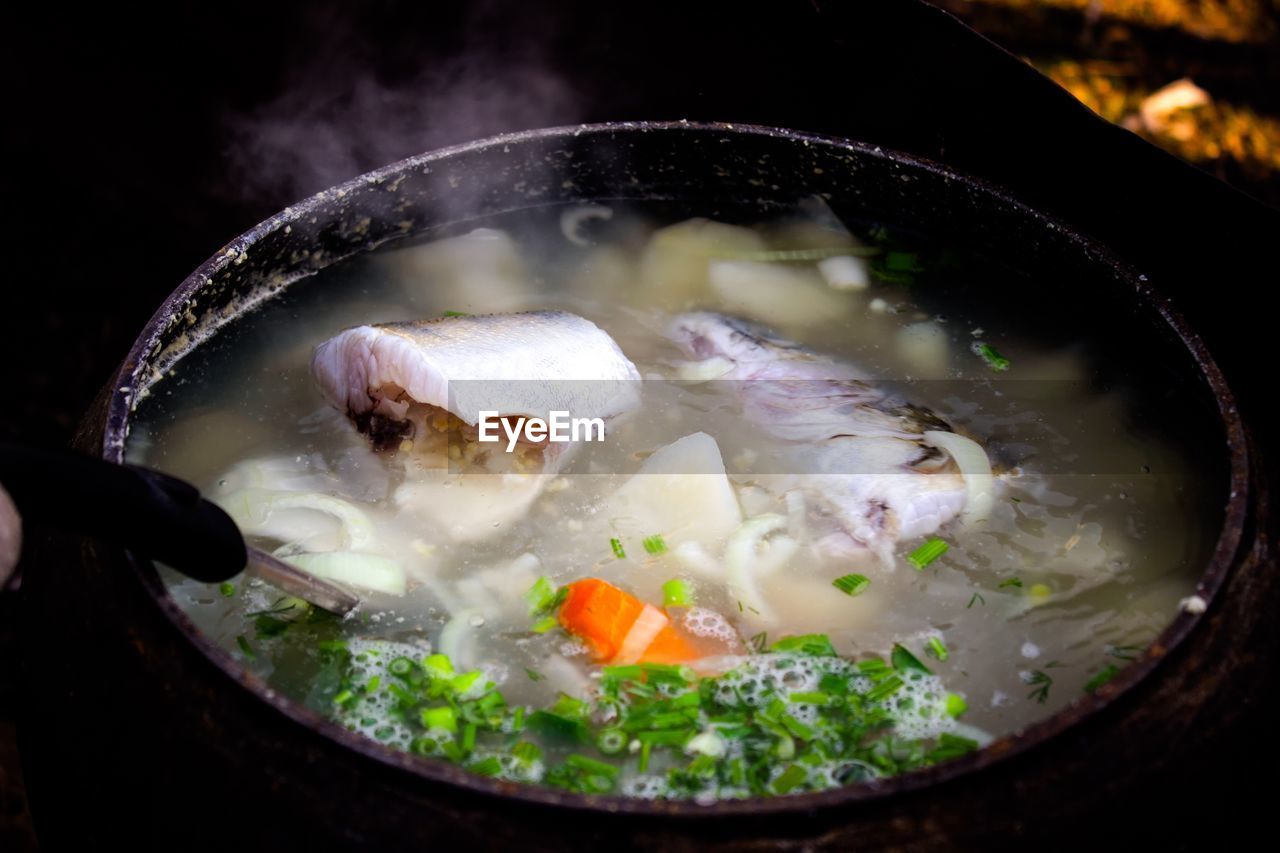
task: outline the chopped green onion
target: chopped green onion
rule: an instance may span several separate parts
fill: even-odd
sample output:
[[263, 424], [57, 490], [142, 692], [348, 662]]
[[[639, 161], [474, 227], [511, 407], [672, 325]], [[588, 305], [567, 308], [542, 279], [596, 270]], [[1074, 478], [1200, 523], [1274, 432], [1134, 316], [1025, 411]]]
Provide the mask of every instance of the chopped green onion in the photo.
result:
[[355, 698], [355, 694], [350, 689], [346, 689], [336, 695], [333, 700], [334, 704], [342, 706], [346, 704]]
[[770, 648], [775, 652], [796, 652], [806, 656], [821, 657], [835, 657], [837, 653], [828, 636], [824, 634], [809, 634], [784, 638], [774, 643]]
[[775, 793], [786, 794], [802, 784], [808, 779], [808, 771], [799, 764], [792, 764], [773, 781], [772, 788]]
[[949, 656], [949, 652], [942, 640], [936, 636], [930, 636], [927, 641], [927, 653], [941, 662], [948, 660]]
[[945, 700], [945, 709], [947, 714], [953, 718], [957, 718], [966, 712], [968, 708], [966, 700], [958, 694], [954, 693], [949, 693]]
[[914, 655], [910, 651], [900, 644], [895, 644], [892, 649], [891, 660], [893, 668], [899, 672], [915, 671], [927, 674], [931, 674], [930, 670]]
[[927, 759], [934, 762], [952, 759], [970, 753], [978, 748], [977, 741], [948, 733], [942, 733], [939, 737], [937, 747], [928, 754]]
[[858, 662], [857, 667], [860, 673], [874, 680], [878, 680], [885, 677], [889, 676], [893, 670], [886, 662], [879, 658], [870, 658]]
[[458, 695], [464, 694], [471, 690], [483, 676], [483, 673], [478, 670], [460, 674], [450, 680], [450, 688]]
[[768, 648], [768, 639], [767, 632], [760, 632], [750, 638], [748, 642], [748, 647], [751, 653], [756, 654], [761, 654]]
[[669, 581], [663, 585], [664, 607], [689, 607], [693, 605], [693, 594], [691, 586], [685, 581], [677, 578]]
[[1011, 577], [999, 583], [997, 588], [1004, 588], [1008, 587], [1023, 588], [1023, 581], [1017, 577]]
[[667, 547], [663, 538], [661, 535], [656, 534], [643, 538], [643, 546], [646, 552], [652, 555], [661, 555], [667, 551]]
[[558, 626], [558, 619], [554, 616], [545, 616], [534, 623], [531, 629], [534, 633], [540, 634], [544, 634]]
[[543, 755], [543, 751], [537, 745], [527, 741], [521, 741], [514, 746], [511, 751], [513, 756], [519, 760], [526, 763], [531, 763], [541, 759]]
[[491, 756], [471, 764], [468, 768], [470, 771], [478, 775], [489, 777], [495, 776], [500, 772], [502, 768], [500, 760], [496, 757]]
[[911, 553], [906, 559], [918, 570], [922, 570], [949, 550], [949, 545], [943, 540], [939, 538], [931, 538]]
[[434, 677], [439, 678], [451, 678], [455, 675], [455, 671], [451, 661], [446, 655], [440, 654], [433, 654], [423, 659], [422, 664], [425, 670]]
[[219, 587], [220, 594], [224, 597], [233, 597], [235, 593], [235, 585], [230, 582], [223, 582]]
[[536, 682], [544, 680], [545, 676], [541, 673], [526, 666], [524, 670], [528, 678], [532, 681]]
[[389, 673], [400, 678], [404, 678], [410, 675], [414, 668], [414, 663], [409, 658], [401, 656], [394, 659], [388, 664], [387, 669]]
[[611, 538], [610, 543], [612, 551], [616, 558], [620, 559], [624, 559], [626, 556], [621, 540], [617, 538]]
[[694, 735], [693, 729], [679, 729], [677, 730], [647, 731], [637, 733], [636, 738], [643, 744], [661, 746], [681, 746]]
[[446, 318], [467, 317], [474, 316], [469, 313], [451, 310], [443, 311], [442, 317]]
[[842, 592], [850, 596], [856, 596], [862, 594], [870, 585], [870, 580], [866, 576], [859, 574], [850, 574], [838, 578], [832, 581], [832, 585]]
[[529, 615], [534, 616], [542, 614], [550, 608], [557, 595], [556, 590], [548, 578], [540, 577], [523, 596], [529, 607]]
[[458, 731], [456, 712], [451, 707], [446, 706], [435, 708], [425, 708], [420, 713], [421, 724], [428, 730], [440, 730], [454, 733]]
[[566, 764], [580, 770], [596, 775], [600, 775], [610, 779], [615, 778], [619, 772], [619, 767], [579, 754], [571, 754], [565, 760]]
[[1114, 678], [1120, 672], [1119, 668], [1110, 664], [1106, 664], [1100, 671], [1087, 681], [1083, 687], [1083, 691], [1087, 693], [1091, 693]]
[[551, 712], [563, 717], [581, 720], [587, 716], [589, 709], [588, 703], [583, 700], [561, 692], [552, 708]]
[[975, 602], [975, 601], [985, 606], [985, 599], [979, 592], [974, 592], [965, 609], [971, 609]]
[[627, 734], [620, 728], [610, 728], [602, 731], [597, 735], [596, 745], [600, 752], [606, 755], [615, 755], [620, 753], [626, 748], [628, 741]]
[[875, 702], [890, 696], [899, 690], [904, 684], [901, 678], [895, 675], [880, 682], [865, 694], [865, 698], [869, 701]]
[[244, 635], [237, 635], [236, 640], [237, 644], [241, 651], [248, 659], [256, 659], [256, 653], [252, 646]]
[[555, 738], [577, 742], [585, 742], [587, 735], [586, 725], [579, 719], [571, 719], [548, 711], [538, 710], [527, 716], [527, 724], [529, 729], [546, 737]]
[[1009, 369], [1011, 362], [991, 345], [986, 343], [979, 342], [974, 344], [973, 351], [983, 359], [993, 371], [1003, 372]]

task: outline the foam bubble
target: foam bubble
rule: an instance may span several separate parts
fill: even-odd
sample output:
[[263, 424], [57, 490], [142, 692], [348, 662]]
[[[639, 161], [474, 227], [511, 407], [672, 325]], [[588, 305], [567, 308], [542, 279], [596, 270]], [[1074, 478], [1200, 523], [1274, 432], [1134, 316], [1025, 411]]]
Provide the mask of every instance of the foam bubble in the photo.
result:
[[691, 634], [698, 637], [711, 638], [731, 644], [736, 640], [737, 634], [734, 628], [722, 614], [702, 607], [692, 607], [684, 615], [682, 622], [683, 628]]

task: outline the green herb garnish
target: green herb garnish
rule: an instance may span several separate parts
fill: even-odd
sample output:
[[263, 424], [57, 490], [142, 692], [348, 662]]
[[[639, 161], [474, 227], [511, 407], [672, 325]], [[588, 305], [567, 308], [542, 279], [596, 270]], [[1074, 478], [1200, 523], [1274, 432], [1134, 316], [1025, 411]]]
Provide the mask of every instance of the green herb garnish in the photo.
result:
[[1011, 362], [992, 346], [986, 343], [979, 342], [974, 344], [973, 351], [983, 359], [993, 371], [1001, 372], [1009, 369]]
[[828, 636], [824, 634], [810, 634], [788, 637], [777, 641], [770, 647], [773, 652], [795, 652], [806, 656], [821, 657], [835, 657], [837, 653]]
[[858, 574], [850, 574], [837, 578], [831, 582], [833, 586], [842, 592], [850, 596], [856, 596], [862, 594], [869, 587], [871, 582], [866, 576]]
[[673, 579], [663, 584], [664, 607], [692, 607], [694, 600], [692, 587], [686, 581], [679, 579]]
[[1008, 587], [1022, 588], [1024, 584], [1020, 578], [1016, 577], [1012, 577], [1002, 581], [998, 584], [998, 588], [1002, 589]]
[[930, 636], [927, 641], [927, 645], [926, 652], [941, 662], [948, 660], [949, 656], [949, 652], [942, 640], [936, 636]]
[[[1047, 701], [1053, 681], [1052, 677], [1043, 671], [1038, 669], [1033, 671], [1025, 678], [1025, 682], [1034, 688], [1028, 695], [1028, 698], [1034, 698], [1040, 705]], [[1045, 665], [1045, 669], [1061, 666], [1058, 662], [1052, 661]]]
[[1120, 672], [1119, 668], [1110, 664], [1106, 664], [1099, 671], [1084, 684], [1082, 692], [1091, 693], [1111, 680]]
[[644, 538], [642, 543], [646, 552], [652, 555], [660, 555], [667, 552], [667, 547], [662, 535], [655, 534]]
[[949, 550], [949, 546], [944, 540], [935, 537], [927, 541], [912, 552], [906, 559], [918, 570], [922, 570], [943, 555]]
[[230, 582], [224, 582], [219, 585], [219, 592], [224, 597], [233, 597], [235, 594], [235, 585]]
[[894, 669], [903, 673], [914, 671], [926, 674], [932, 673], [918, 658], [902, 645], [894, 644], [891, 654], [891, 662]]
[[626, 557], [625, 551], [622, 543], [619, 538], [610, 538], [610, 544], [612, 551], [616, 558], [623, 559]]

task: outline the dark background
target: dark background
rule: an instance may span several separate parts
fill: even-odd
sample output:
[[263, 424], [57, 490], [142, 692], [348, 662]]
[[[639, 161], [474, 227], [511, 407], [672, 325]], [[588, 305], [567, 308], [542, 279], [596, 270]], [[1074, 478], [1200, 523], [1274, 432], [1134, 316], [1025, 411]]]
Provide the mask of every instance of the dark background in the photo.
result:
[[[694, 119], [760, 123], [849, 136], [923, 155], [994, 182], [1111, 246], [1175, 298], [1220, 362], [1261, 440], [1261, 410], [1273, 393], [1272, 318], [1256, 301], [1274, 287], [1280, 220], [1275, 211], [1096, 117], [1037, 72], [939, 12], [913, 0], [650, 4], [635, 7], [585, 3], [168, 3], [142, 13], [118, 4], [75, 9], [51, 3], [7, 11], [3, 74], [6, 114], [3, 132], [6, 217], [0, 309], [0, 437], [42, 444], [66, 444], [75, 423], [162, 299], [198, 264], [237, 234], [295, 199], [399, 157], [505, 130], [611, 119]], [[1255, 698], [1257, 726], [1222, 748], [1225, 766], [1205, 767], [1205, 803], [1232, 804], [1237, 829], [1269, 792], [1222, 775], [1243, 754], [1275, 767], [1275, 690]], [[8, 723], [0, 722], [0, 847], [16, 850], [29, 843]], [[12, 719], [14, 689], [0, 676], [0, 721]], [[14, 595], [0, 595], [0, 623], [16, 604]]]

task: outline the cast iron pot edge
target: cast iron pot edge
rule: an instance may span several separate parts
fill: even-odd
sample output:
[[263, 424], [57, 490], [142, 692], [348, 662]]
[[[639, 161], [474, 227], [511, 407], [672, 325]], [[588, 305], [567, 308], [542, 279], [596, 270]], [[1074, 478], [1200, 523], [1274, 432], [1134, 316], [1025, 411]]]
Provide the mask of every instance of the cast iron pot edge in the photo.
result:
[[[1194, 593], [1210, 606], [1235, 562], [1248, 513], [1249, 485], [1249, 448], [1230, 388], [1203, 343], [1172, 304], [1138, 272], [1073, 229], [1023, 205], [1001, 189], [928, 160], [849, 140], [787, 130], [736, 124], [679, 122], [625, 122], [544, 129], [502, 135], [413, 156], [329, 189], [289, 207], [236, 238], [185, 279], [152, 316], [112, 381], [100, 451], [108, 461], [123, 462], [130, 417], [140, 391], [148, 386], [153, 362], [164, 336], [189, 305], [193, 296], [267, 235], [374, 183], [461, 153], [558, 138], [674, 131], [773, 136], [800, 143], [834, 146], [964, 183], [1050, 228], [1115, 269], [1133, 285], [1136, 299], [1157, 311], [1193, 357], [1216, 400], [1230, 458], [1230, 478], [1223, 527]], [[234, 658], [201, 634], [167, 594], [151, 562], [128, 553], [128, 562], [150, 597], [179, 631], [232, 682], [242, 685], [295, 724], [317, 732], [375, 762], [415, 776], [499, 798], [575, 809], [684, 817], [803, 812], [840, 807], [919, 789], [970, 774], [1023, 752], [1103, 710], [1153, 673], [1168, 653], [1182, 644], [1204, 616], [1184, 607], [1140, 657], [1094, 693], [1074, 700], [1068, 707], [1013, 734], [1003, 736], [975, 753], [912, 773], [823, 792], [753, 800], [717, 802], [712, 808], [685, 801], [652, 801], [614, 796], [577, 795], [539, 786], [503, 782], [477, 776], [453, 764], [386, 749], [275, 693], [258, 677], [244, 671]], [[372, 249], [376, 242], [351, 253]]]

